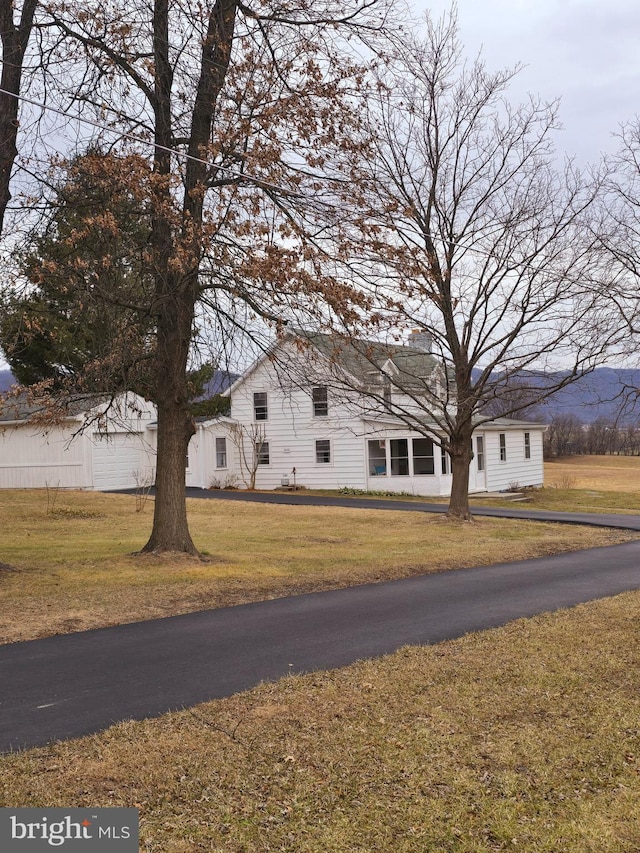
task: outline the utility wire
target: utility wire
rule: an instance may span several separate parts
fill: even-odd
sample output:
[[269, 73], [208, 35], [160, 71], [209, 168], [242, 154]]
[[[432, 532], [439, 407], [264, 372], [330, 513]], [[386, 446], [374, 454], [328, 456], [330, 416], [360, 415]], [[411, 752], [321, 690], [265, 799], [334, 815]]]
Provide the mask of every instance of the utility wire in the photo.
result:
[[[186, 161], [191, 160], [211, 168], [216, 168], [235, 178], [246, 180], [252, 180], [264, 187], [275, 190], [283, 191], [282, 187], [260, 178], [255, 177], [247, 173], [243, 173], [225, 166], [217, 166], [211, 162], [182, 151], [153, 142], [126, 131], [116, 129], [98, 121], [79, 115], [71, 116], [66, 112], [62, 110], [1, 88], [0, 93], [8, 95], [15, 98], [19, 101], [35, 106], [46, 112], [51, 112], [64, 117], [69, 120], [90, 125], [98, 129], [147, 146], [152, 145], [155, 149], [166, 152]], [[286, 189], [287, 195], [300, 195], [290, 191]]]

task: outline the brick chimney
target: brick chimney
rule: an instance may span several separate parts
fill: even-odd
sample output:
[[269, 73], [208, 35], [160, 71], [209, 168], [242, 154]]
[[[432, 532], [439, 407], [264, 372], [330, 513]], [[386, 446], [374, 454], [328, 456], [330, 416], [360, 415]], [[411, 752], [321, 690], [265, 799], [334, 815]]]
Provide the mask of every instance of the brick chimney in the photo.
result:
[[432, 336], [427, 331], [420, 329], [413, 329], [410, 334], [408, 339], [407, 346], [418, 349], [424, 352], [430, 353], [432, 349]]

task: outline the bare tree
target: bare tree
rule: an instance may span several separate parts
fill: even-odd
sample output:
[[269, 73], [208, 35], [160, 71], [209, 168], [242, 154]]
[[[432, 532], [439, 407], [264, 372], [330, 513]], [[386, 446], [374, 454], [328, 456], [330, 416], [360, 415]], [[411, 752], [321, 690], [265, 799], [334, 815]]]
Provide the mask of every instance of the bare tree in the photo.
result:
[[585, 448], [585, 433], [584, 426], [581, 420], [572, 414], [556, 415], [551, 421], [548, 427], [544, 438], [545, 452], [545, 457], [549, 458], [570, 456], [583, 453]]
[[[505, 97], [516, 69], [490, 73], [481, 61], [469, 62], [462, 57], [455, 18], [448, 17], [435, 24], [428, 17], [426, 40], [400, 39], [376, 71], [375, 92], [361, 108], [366, 117], [368, 156], [353, 156], [347, 166], [354, 179], [347, 199], [353, 224], [362, 235], [362, 252], [353, 267], [379, 308], [368, 320], [378, 337], [394, 343], [410, 328], [423, 333], [446, 378], [440, 385], [410, 369], [388, 373], [394, 392], [391, 412], [418, 432], [444, 437], [452, 462], [453, 480], [449, 516], [469, 519], [468, 488], [473, 429], [491, 418], [491, 407], [499, 406], [501, 415], [514, 415], [567, 384], [596, 365], [617, 333], [615, 324], [595, 283], [603, 267], [589, 223], [602, 182], [599, 174], [580, 175], [570, 162], [558, 171], [551, 137], [558, 126], [555, 105], [532, 98], [516, 108]], [[343, 322], [342, 335], [352, 339], [358, 324]], [[537, 374], [532, 398], [531, 372]], [[360, 347], [362, 357], [368, 357], [367, 346]], [[382, 367], [372, 359], [372, 371]]]
[[330, 276], [316, 275], [311, 263], [318, 212], [327, 190], [327, 156], [342, 136], [341, 125], [358, 121], [349, 100], [358, 87], [361, 71], [345, 55], [341, 33], [372, 38], [382, 25], [386, 12], [383, 0], [360, 0], [346, 6], [333, 0], [242, 3], [238, 0], [219, 0], [189, 6], [169, 0], [133, 3], [116, 0], [112, 4], [66, 2], [47, 6], [59, 41], [52, 47], [66, 64], [59, 76], [60, 96], [107, 129], [103, 135], [121, 152], [138, 153], [138, 165], [127, 175], [135, 193], [147, 192], [152, 226], [144, 260], [153, 278], [153, 295], [139, 310], [152, 318], [156, 332], [153, 356], [154, 398], [158, 406], [157, 492], [152, 533], [144, 551], [174, 550], [197, 554], [188, 529], [184, 488], [186, 450], [195, 428], [188, 409], [187, 370], [200, 306], [207, 305], [220, 312], [241, 302], [255, 315], [277, 323], [287, 301], [342, 300], [345, 295]]
[[600, 416], [590, 423], [586, 429], [585, 444], [586, 452], [591, 455], [611, 455], [619, 451], [620, 443], [620, 439], [618, 425], [608, 418]]
[[[604, 249], [612, 261], [615, 273], [607, 290], [609, 297], [617, 308], [626, 333], [621, 353], [624, 358], [636, 360], [637, 354], [637, 341], [640, 330], [640, 301], [638, 297], [638, 285], [640, 281], [640, 116], [622, 126], [619, 135], [621, 148], [611, 162], [612, 169], [607, 184], [607, 193], [603, 207], [603, 213], [597, 233]], [[620, 419], [628, 421], [632, 416], [640, 398], [640, 389], [635, 382], [624, 382], [618, 394]]]
[[248, 490], [255, 490], [258, 467], [265, 460], [265, 452], [268, 456], [268, 444], [265, 438], [264, 425], [256, 424], [246, 426], [238, 423], [230, 424], [230, 432], [233, 443], [238, 453], [242, 481]]

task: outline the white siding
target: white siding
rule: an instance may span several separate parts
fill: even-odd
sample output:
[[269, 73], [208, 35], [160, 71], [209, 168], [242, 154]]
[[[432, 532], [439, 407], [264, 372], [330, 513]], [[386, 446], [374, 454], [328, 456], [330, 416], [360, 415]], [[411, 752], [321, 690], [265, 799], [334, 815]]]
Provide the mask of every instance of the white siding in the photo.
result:
[[[233, 443], [230, 424], [224, 420], [215, 420], [197, 424], [196, 434], [192, 437], [189, 447], [188, 459], [189, 463], [186, 474], [186, 486], [207, 489], [233, 487], [241, 485], [239, 475], [239, 465], [236, 451]], [[226, 467], [218, 467], [216, 455], [216, 438], [222, 438], [226, 439], [227, 463]]]
[[0, 426], [0, 488], [90, 488], [91, 484], [90, 443], [86, 436], [73, 436], [78, 424], [53, 427], [47, 433], [26, 424]]
[[[540, 427], [516, 428], [510, 426], [503, 429], [495, 428], [485, 431], [486, 473], [487, 491], [502, 491], [515, 486], [538, 486], [544, 483], [542, 439], [543, 431]], [[506, 461], [500, 461], [499, 433], [504, 433], [506, 444]], [[525, 459], [524, 432], [529, 432], [531, 443], [531, 459]]]
[[[154, 465], [153, 447], [149, 444], [147, 426], [155, 415], [154, 407], [136, 395], [128, 394], [117, 399], [103, 418], [99, 418], [101, 406], [90, 412], [87, 428], [83, 431], [83, 417], [46, 429], [25, 423], [18, 424], [0, 423], [0, 488], [39, 488], [48, 486], [63, 488], [125, 488], [137, 485], [135, 471], [148, 471], [151, 477]], [[107, 431], [104, 435], [89, 422], [96, 417]]]
[[[283, 478], [288, 477], [293, 484], [293, 469], [296, 468], [295, 483], [311, 488], [366, 487], [365, 466], [362, 445], [363, 423], [342, 401], [335, 399], [329, 387], [328, 404], [328, 416], [314, 416], [311, 393], [312, 383], [305, 389], [293, 386], [283, 387], [283, 377], [279, 377], [270, 362], [265, 361], [232, 394], [231, 418], [245, 426], [245, 441], [246, 455], [250, 458], [251, 428], [259, 429], [269, 444], [269, 465], [258, 466], [256, 477], [256, 488], [271, 489], [280, 486]], [[256, 422], [254, 418], [253, 393], [265, 391], [268, 396], [268, 419]], [[328, 439], [331, 443], [331, 463], [316, 463], [316, 440]], [[241, 476], [246, 482], [249, 473], [245, 470]], [[322, 385], [320, 380], [313, 385]]]

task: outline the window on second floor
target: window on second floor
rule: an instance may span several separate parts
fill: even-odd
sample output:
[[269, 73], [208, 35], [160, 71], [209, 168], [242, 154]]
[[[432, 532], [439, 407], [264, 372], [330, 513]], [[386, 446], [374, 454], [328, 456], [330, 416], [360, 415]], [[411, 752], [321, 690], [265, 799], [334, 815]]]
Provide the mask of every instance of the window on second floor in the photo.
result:
[[317, 386], [312, 388], [313, 417], [323, 417], [328, 415], [328, 390], [326, 386]]
[[268, 419], [268, 405], [267, 392], [254, 392], [253, 396], [254, 416], [255, 421], [262, 421]]

